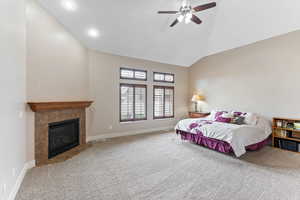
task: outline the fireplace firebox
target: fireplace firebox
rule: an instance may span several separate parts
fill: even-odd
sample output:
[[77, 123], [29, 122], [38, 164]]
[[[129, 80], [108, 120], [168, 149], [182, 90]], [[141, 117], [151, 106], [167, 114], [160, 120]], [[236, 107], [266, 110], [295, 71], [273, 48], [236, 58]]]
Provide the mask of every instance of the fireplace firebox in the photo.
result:
[[75, 147], [79, 145], [80, 143], [80, 134], [79, 119], [74, 119], [70, 120], [66, 120], [66, 121], [50, 123], [49, 126], [48, 139], [48, 157], [49, 159], [54, 157]]

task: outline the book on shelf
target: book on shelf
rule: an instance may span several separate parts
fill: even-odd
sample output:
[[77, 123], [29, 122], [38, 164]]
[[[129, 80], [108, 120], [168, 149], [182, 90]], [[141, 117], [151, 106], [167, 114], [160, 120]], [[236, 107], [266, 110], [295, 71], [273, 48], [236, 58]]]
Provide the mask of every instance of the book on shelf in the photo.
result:
[[273, 146], [283, 149], [287, 150], [292, 151], [300, 152], [300, 119], [296, 119], [278, 118], [273, 118]]
[[287, 132], [284, 130], [276, 130], [276, 132], [275, 132], [277, 136], [283, 137], [287, 137]]
[[282, 121], [282, 128], [287, 128], [287, 121]]
[[300, 133], [296, 133], [291, 131], [288, 135], [288, 137], [299, 139], [300, 139]]

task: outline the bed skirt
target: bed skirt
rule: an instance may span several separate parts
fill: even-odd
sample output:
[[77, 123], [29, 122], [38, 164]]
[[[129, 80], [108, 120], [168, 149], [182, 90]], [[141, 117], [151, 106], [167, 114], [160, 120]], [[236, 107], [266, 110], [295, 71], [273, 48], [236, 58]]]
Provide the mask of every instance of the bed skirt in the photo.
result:
[[[176, 133], [181, 135], [181, 139], [183, 140], [187, 140], [192, 142], [220, 152], [225, 153], [231, 153], [234, 151], [233, 150], [229, 143], [227, 143], [227, 142], [215, 139], [206, 137], [200, 134], [194, 134], [186, 132], [180, 130], [176, 130]], [[258, 150], [262, 148], [270, 142], [270, 138], [268, 138], [256, 144], [253, 144], [246, 147], [246, 150], [254, 151]]]

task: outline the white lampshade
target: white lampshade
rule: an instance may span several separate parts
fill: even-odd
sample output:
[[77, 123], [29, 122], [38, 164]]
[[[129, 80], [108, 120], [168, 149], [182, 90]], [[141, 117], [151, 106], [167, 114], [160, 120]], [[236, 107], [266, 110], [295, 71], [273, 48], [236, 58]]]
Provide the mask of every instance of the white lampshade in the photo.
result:
[[193, 102], [203, 101], [205, 98], [204, 96], [200, 95], [193, 95], [193, 96], [191, 100]]

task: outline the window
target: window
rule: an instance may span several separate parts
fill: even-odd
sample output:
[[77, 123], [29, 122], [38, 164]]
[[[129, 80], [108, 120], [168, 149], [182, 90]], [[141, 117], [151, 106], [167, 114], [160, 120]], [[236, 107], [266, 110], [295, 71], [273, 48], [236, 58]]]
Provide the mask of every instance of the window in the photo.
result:
[[174, 74], [166, 73], [154, 72], [153, 75], [153, 80], [156, 82], [163, 82], [174, 83], [174, 79], [175, 75]]
[[153, 91], [153, 111], [154, 119], [171, 118], [175, 117], [174, 116], [174, 87], [164, 86], [154, 86]]
[[147, 105], [147, 89], [146, 85], [130, 84], [120, 84], [120, 122], [132, 121], [145, 120], [147, 119], [147, 115], [146, 117], [147, 111], [146, 107]]
[[147, 71], [145, 70], [132, 69], [126, 68], [120, 68], [120, 78], [123, 79], [140, 80], [146, 81], [147, 79]]

